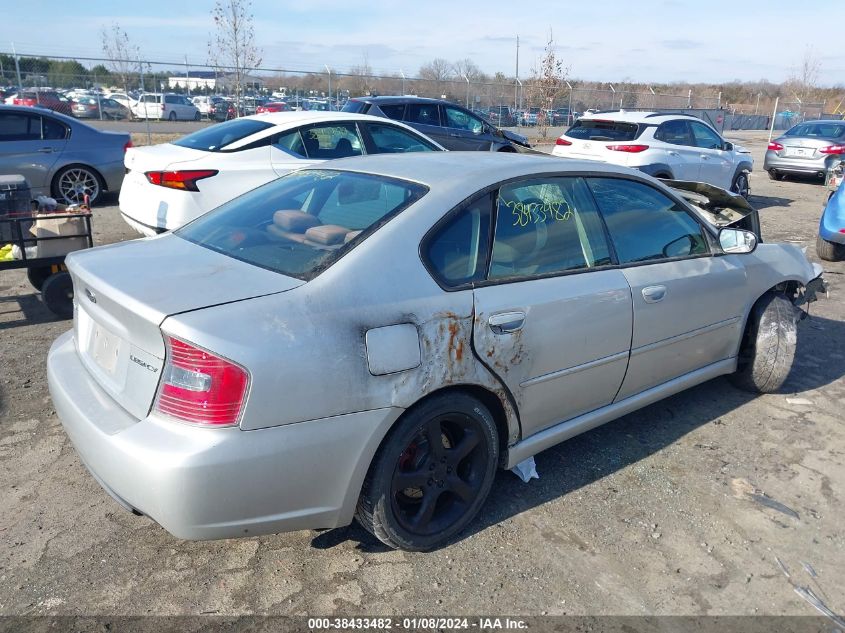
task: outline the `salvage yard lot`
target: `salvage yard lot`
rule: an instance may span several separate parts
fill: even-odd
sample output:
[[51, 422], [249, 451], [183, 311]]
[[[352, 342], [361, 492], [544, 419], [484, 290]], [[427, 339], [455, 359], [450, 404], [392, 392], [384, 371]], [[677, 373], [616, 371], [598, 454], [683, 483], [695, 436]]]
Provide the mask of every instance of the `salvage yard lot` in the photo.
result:
[[[149, 520], [127, 513], [105, 494], [81, 464], [54, 413], [46, 386], [45, 361], [50, 343], [71, 324], [53, 319], [19, 270], [0, 273], [0, 615], [35, 614], [417, 614], [816, 614], [789, 583], [810, 586], [834, 608], [845, 606], [845, 535], [841, 517], [845, 482], [845, 282], [845, 263], [823, 263], [832, 296], [811, 306], [812, 318], [800, 324], [797, 362], [781, 394], [752, 397], [719, 378], [663, 401], [539, 454], [536, 460], [540, 479], [524, 484], [510, 473], [500, 473], [481, 515], [454, 544], [426, 555], [387, 550], [357, 526], [324, 532], [300, 532], [230, 541], [183, 543]], [[752, 148], [757, 169], [751, 176], [752, 203], [760, 209], [764, 240], [800, 242], [814, 261], [817, 226], [826, 191], [818, 182], [772, 182], [761, 169], [767, 134], [750, 132], [726, 135]], [[121, 220], [112, 195], [94, 214], [95, 242], [103, 244], [136, 237]], [[802, 564], [816, 571], [813, 580]]]

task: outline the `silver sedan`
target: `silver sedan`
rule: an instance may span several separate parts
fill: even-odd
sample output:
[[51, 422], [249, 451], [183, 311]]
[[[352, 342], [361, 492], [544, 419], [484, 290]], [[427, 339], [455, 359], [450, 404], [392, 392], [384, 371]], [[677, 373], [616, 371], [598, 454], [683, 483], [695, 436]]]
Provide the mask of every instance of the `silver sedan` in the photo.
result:
[[830, 169], [845, 158], [845, 120], [819, 120], [817, 121], [806, 121], [792, 127], [781, 136], [769, 142], [764, 161], [764, 168], [772, 179], [787, 175], [815, 176], [823, 179]]
[[328, 168], [299, 170], [239, 197], [171, 234], [74, 253], [67, 261], [75, 286], [74, 328], [55, 341], [48, 358], [49, 389], [66, 432], [94, 477], [120, 504], [151, 517], [180, 539], [215, 539], [348, 524], [355, 518], [386, 545], [409, 550], [429, 550], [451, 540], [473, 519], [487, 496], [498, 468], [510, 468], [557, 443], [696, 384], [726, 374], [741, 388], [757, 392], [776, 391], [787, 377], [796, 347], [796, 300], [812, 298], [820, 273], [795, 245], [760, 243], [754, 232], [720, 224], [732, 214], [709, 215], [649, 176], [622, 167], [525, 155], [432, 152], [337, 160]]
[[72, 118], [43, 108], [19, 106], [0, 106], [0, 174], [22, 174], [29, 183], [33, 197], [43, 194], [51, 196], [64, 203], [81, 203], [87, 194], [91, 203], [96, 202], [104, 191], [119, 191], [124, 177], [124, 153], [131, 144], [130, 134], [101, 131]]

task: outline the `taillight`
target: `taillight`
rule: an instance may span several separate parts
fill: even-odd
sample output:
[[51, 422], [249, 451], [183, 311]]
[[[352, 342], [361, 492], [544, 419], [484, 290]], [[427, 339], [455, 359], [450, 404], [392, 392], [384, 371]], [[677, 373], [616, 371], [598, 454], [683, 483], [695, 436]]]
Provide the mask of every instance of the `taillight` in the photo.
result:
[[781, 144], [773, 141], [768, 143], [768, 147], [767, 148], [768, 150], [779, 151], [784, 149], [784, 146]]
[[823, 154], [838, 155], [845, 154], [845, 145], [831, 145], [819, 149], [818, 151]]
[[219, 170], [188, 170], [184, 171], [165, 171], [161, 172], [157, 171], [146, 172], [145, 176], [151, 184], [179, 190], [198, 192], [197, 181], [216, 175]]
[[165, 104], [162, 103], [160, 106], [161, 111], [164, 112], [166, 108], [165, 109]]
[[133, 144], [131, 140], [128, 140], [124, 146], [123, 150], [125, 154], [128, 149], [133, 147]]
[[616, 151], [631, 153], [638, 153], [646, 150], [650, 147], [648, 145], [632, 144], [623, 144], [621, 145], [607, 145], [606, 147], [611, 150]]
[[566, 140], [561, 137], [556, 140], [555, 144], [559, 146], [571, 146], [572, 144], [573, 143]]
[[188, 423], [208, 427], [234, 426], [238, 424], [249, 385], [249, 374], [243, 367], [176, 338], [165, 336], [166, 352], [166, 364], [163, 372], [154, 407], [155, 411]]

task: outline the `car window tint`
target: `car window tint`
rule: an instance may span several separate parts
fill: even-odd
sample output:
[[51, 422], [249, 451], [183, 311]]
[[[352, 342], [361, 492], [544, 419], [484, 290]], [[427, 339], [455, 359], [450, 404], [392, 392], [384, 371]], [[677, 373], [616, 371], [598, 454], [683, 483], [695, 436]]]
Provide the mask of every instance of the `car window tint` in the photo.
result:
[[41, 139], [41, 134], [39, 118], [27, 114], [10, 112], [0, 113], [0, 142], [39, 140]]
[[42, 134], [44, 140], [62, 140], [66, 138], [68, 133], [68, 128], [63, 124], [49, 117], [41, 117], [42, 121]]
[[573, 138], [587, 140], [628, 141], [636, 139], [639, 135], [640, 130], [638, 125], [630, 123], [595, 120], [582, 120], [575, 121], [575, 122], [565, 133], [566, 136]]
[[274, 126], [266, 121], [258, 121], [250, 119], [236, 119], [207, 127], [187, 135], [172, 142], [174, 145], [211, 152], [221, 151], [233, 143]]
[[708, 253], [708, 247], [700, 225], [682, 206], [651, 186], [638, 182], [622, 179], [600, 178], [589, 178], [588, 182], [605, 222], [619, 260], [621, 264], [699, 255]]
[[271, 144], [286, 152], [301, 158], [307, 158], [307, 154], [305, 150], [305, 146], [301, 135], [298, 128], [292, 131], [276, 135], [271, 138]]
[[308, 157], [314, 159], [333, 159], [361, 155], [363, 151], [363, 144], [361, 140], [355, 123], [325, 123], [302, 128], [302, 135]]
[[413, 123], [438, 126], [440, 125], [439, 109], [437, 104], [419, 103], [409, 103], [407, 108], [405, 121]]
[[310, 279], [331, 265], [344, 254], [366, 240], [367, 235], [426, 194], [428, 188], [416, 183], [371, 174], [307, 169], [289, 174], [236, 198], [177, 230], [174, 234], [199, 245], [248, 263], [302, 279]]
[[360, 113], [366, 113], [369, 108], [370, 107], [368, 103], [354, 99], [349, 99], [344, 105], [341, 111], [345, 112]]
[[436, 149], [432, 144], [406, 130], [390, 125], [386, 125], [374, 123], [368, 123], [367, 127], [377, 151], [380, 153], [403, 153], [410, 152], [431, 151]]
[[722, 139], [712, 130], [704, 124], [696, 122], [689, 122], [690, 126], [692, 130], [696, 146], [700, 148], [709, 149], [722, 149]]
[[459, 109], [449, 106], [444, 106], [445, 117], [446, 119], [445, 126], [447, 127], [471, 131], [475, 133], [480, 132], [483, 128], [483, 124], [481, 120]]
[[455, 286], [482, 280], [486, 273], [486, 261], [488, 248], [490, 213], [492, 206], [492, 194], [486, 194], [460, 210], [444, 224], [440, 226], [424, 245], [424, 255], [434, 274], [444, 285]]
[[672, 120], [661, 124], [655, 136], [660, 140], [671, 144], [689, 146], [694, 146], [694, 141], [689, 128], [688, 122], [683, 120]]
[[403, 104], [385, 104], [378, 106], [381, 110], [388, 118], [401, 121], [404, 115], [405, 105]]
[[552, 177], [509, 184], [499, 189], [496, 222], [489, 276], [492, 279], [538, 275], [591, 268], [611, 264], [610, 251], [597, 210], [583, 179]]

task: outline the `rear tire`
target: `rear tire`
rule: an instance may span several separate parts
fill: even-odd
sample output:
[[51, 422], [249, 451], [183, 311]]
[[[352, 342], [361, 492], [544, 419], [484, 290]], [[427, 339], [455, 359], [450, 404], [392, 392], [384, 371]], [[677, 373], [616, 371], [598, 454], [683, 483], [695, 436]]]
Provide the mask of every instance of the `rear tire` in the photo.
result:
[[408, 411], [384, 440], [366, 476], [356, 510], [356, 520], [367, 530], [388, 546], [409, 551], [427, 551], [443, 545], [467, 526], [477, 514], [489, 493], [498, 463], [499, 447], [496, 425], [492, 415], [482, 403], [466, 394], [454, 392], [435, 396]]
[[768, 292], [756, 302], [751, 311], [739, 354], [737, 371], [729, 377], [732, 383], [738, 388], [755, 393], [771, 393], [777, 391], [785, 381], [792, 366], [797, 345], [797, 328], [796, 309], [790, 300], [782, 293]]
[[71, 276], [68, 272], [59, 272], [48, 277], [44, 283], [42, 289], [42, 296], [47, 308], [57, 316], [63, 319], [70, 319], [73, 315], [73, 288]]
[[767, 171], [769, 178], [772, 180], [778, 180], [779, 175], [777, 171], [773, 169], [771, 169]]
[[835, 262], [845, 259], [845, 245], [826, 240], [819, 235], [816, 241], [816, 248], [817, 254], [822, 260]]
[[173, 111], [169, 113], [168, 120], [171, 121], [175, 121], [177, 120], [177, 116], [175, 112]]

